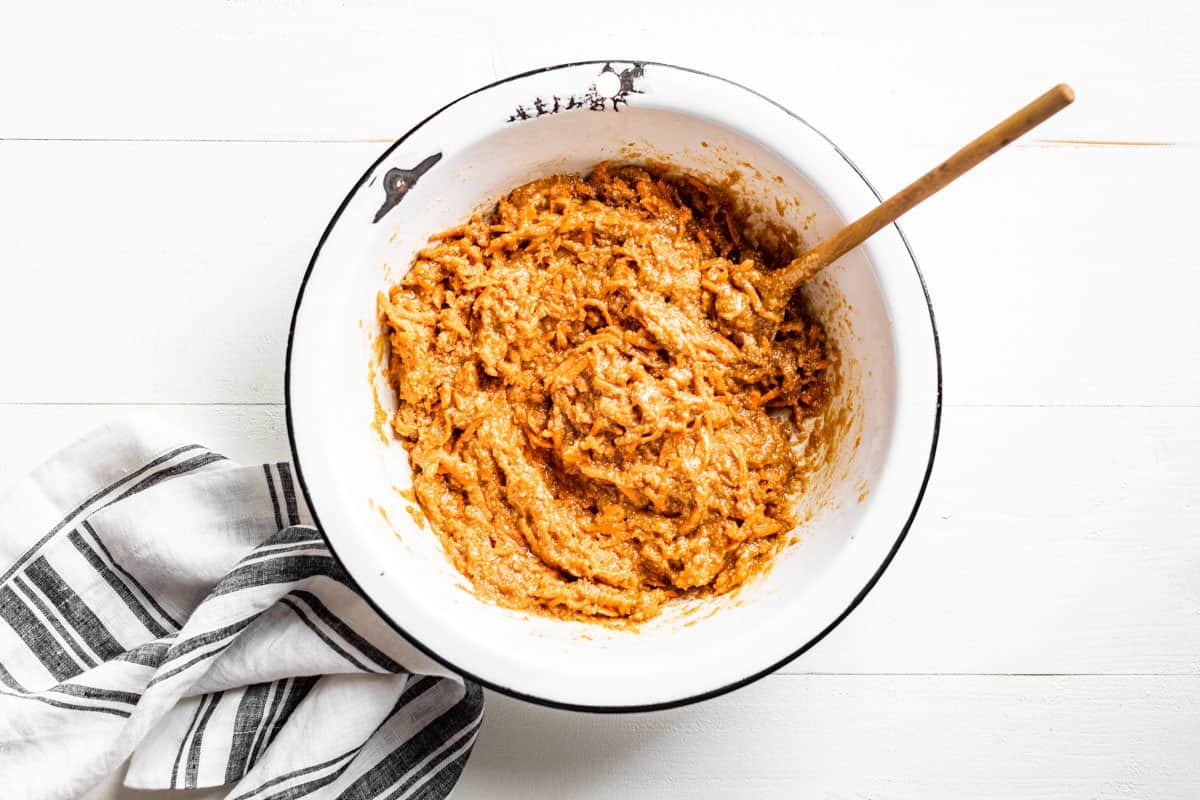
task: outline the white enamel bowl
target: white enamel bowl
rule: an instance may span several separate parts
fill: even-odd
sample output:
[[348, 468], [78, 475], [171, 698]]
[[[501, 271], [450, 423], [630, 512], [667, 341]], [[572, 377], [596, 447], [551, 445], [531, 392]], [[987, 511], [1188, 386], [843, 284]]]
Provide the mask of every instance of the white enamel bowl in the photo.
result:
[[[940, 362], [932, 312], [920, 273], [898, 227], [890, 226], [824, 273], [808, 291], [841, 351], [844, 390], [836, 401], [851, 410], [852, 428], [804, 502], [811, 517], [769, 572], [733, 597], [676, 606], [635, 632], [549, 619], [498, 608], [475, 598], [447, 560], [435, 535], [412, 522], [396, 489], [411, 485], [407, 457], [399, 442], [383, 443], [373, 423], [375, 404], [368, 376], [377, 329], [376, 294], [399, 279], [430, 234], [448, 228], [518, 184], [554, 172], [583, 170], [604, 159], [654, 158], [718, 180], [739, 170], [738, 193], [760, 207], [760, 216], [802, 228], [810, 244], [878, 203], [878, 196], [854, 166], [825, 136], [783, 107], [737, 84], [686, 69], [653, 63], [591, 62], [540, 70], [501, 81], [448, 104], [390, 146], [354, 186], [320, 239], [297, 299], [289, 344], [286, 382], [289, 432], [303, 490], [334, 551], [372, 601], [415, 645], [453, 669], [505, 693], [550, 705], [601, 711], [645, 710], [705, 699], [746, 684], [789, 661], [816, 643], [854, 608], [888, 565], [914, 517], [932, 465], [940, 417]], [[395, 400], [382, 379], [375, 380], [381, 404], [392, 409]]]

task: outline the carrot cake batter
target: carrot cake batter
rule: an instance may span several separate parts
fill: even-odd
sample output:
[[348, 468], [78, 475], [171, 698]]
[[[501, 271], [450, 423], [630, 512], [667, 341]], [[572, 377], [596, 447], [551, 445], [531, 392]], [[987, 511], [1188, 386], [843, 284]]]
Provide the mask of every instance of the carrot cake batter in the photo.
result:
[[795, 525], [791, 504], [804, 476], [795, 453], [798, 424], [822, 410], [833, 371], [823, 330], [794, 301], [781, 318], [764, 305], [755, 287], [763, 273], [786, 264], [792, 254], [755, 246], [726, 194], [693, 178], [642, 167], [598, 165], [589, 176], [557, 175], [517, 187], [492, 210], [433, 237], [403, 280], [379, 300], [390, 343], [389, 377], [400, 402], [390, 424], [411, 455], [415, 497], [456, 567], [469, 578], [478, 594], [509, 607], [579, 619], [635, 622], [651, 618], [678, 595], [731, 592], [768, 565]]

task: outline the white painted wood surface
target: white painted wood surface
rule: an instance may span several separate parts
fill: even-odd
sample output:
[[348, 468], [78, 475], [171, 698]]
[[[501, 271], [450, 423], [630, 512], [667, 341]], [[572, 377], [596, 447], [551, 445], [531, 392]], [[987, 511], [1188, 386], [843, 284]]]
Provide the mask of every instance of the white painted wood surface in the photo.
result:
[[[531, 67], [596, 57], [640, 57], [699, 67], [751, 85], [800, 113], [841, 144], [882, 191], [897, 187], [1010, 108], [1060, 79], [1076, 86], [1076, 106], [904, 221], [934, 298], [944, 350], [947, 407], [935, 476], [916, 526], [878, 588], [824, 644], [756, 686], [699, 706], [651, 715], [601, 718], [553, 712], [493, 696], [483, 735], [455, 797], [832, 797], [1194, 798], [1200, 795], [1200, 277], [1194, 242], [1200, 150], [1200, 10], [1191, 0], [976, 3], [783, 3], [599, 4], [574, 13], [561, 3], [201, 2], [184, 6], [147, 1], [9, 6], [0, 25], [0, 484], [6, 484], [70, 438], [115, 415], [157, 413], [239, 460], [286, 458], [281, 364], [293, 295], [318, 234], [350, 184], [390, 140], [443, 103], [490, 80]], [[90, 798], [159, 798], [121, 789], [115, 779]]]

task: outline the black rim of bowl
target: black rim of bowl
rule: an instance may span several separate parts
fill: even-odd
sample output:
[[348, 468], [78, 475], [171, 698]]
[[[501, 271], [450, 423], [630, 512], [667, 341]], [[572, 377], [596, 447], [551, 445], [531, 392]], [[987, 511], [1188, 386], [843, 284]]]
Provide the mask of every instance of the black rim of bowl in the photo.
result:
[[[787, 656], [753, 674], [711, 690], [670, 701], [636, 705], [588, 705], [563, 702], [536, 696], [497, 684], [463, 669], [430, 648], [408, 632], [380, 607], [368, 593], [357, 587], [370, 606], [402, 636], [420, 651], [466, 679], [513, 698], [556, 709], [597, 713], [632, 713], [671, 709], [710, 699], [744, 687], [777, 670], [806, 652], [822, 640], [855, 609], [878, 582], [894, 558], [912, 526], [930, 480], [939, 438], [943, 398], [940, 341], [929, 291], [910, 244], [898, 224], [893, 223], [902, 240], [920, 283], [930, 318], [937, 372], [936, 402], [929, 457], [912, 509], [880, 566], [842, 612], [818, 633]], [[296, 324], [308, 282], [325, 243], [351, 200], [381, 163], [417, 130], [452, 106], [480, 92], [536, 74], [573, 67], [614, 63], [634, 63], [672, 69], [722, 81], [752, 94], [776, 106], [824, 139], [855, 172], [873, 194], [882, 202], [882, 198], [856, 164], [825, 134], [783, 105], [744, 85], [703, 71], [660, 62], [631, 59], [605, 59], [573, 62], [530, 70], [495, 81], [455, 99], [423, 119], [383, 151], [349, 190], [320, 237], [299, 287], [289, 328], [285, 367], [285, 407], [289, 443], [299, 483], [315, 523], [335, 557], [345, 565], [321, 524], [316, 506], [306, 484], [296, 441], [292, 416], [291, 369]]]

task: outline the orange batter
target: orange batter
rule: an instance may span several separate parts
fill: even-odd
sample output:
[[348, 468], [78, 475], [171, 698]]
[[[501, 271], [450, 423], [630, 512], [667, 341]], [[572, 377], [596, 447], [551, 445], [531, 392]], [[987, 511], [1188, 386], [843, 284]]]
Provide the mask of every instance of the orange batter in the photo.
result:
[[416, 499], [455, 565], [481, 595], [505, 606], [582, 619], [641, 622], [683, 593], [727, 593], [767, 566], [795, 525], [791, 504], [803, 476], [796, 454], [797, 423], [820, 412], [833, 376], [823, 330], [794, 302], [781, 319], [765, 307], [754, 287], [763, 273], [786, 263], [792, 253], [765, 253], [751, 242], [726, 196], [692, 177], [601, 163], [587, 178], [559, 174], [516, 188], [491, 211], [432, 238], [404, 279], [379, 301], [391, 348], [389, 375], [400, 403], [390, 423], [410, 453]]

